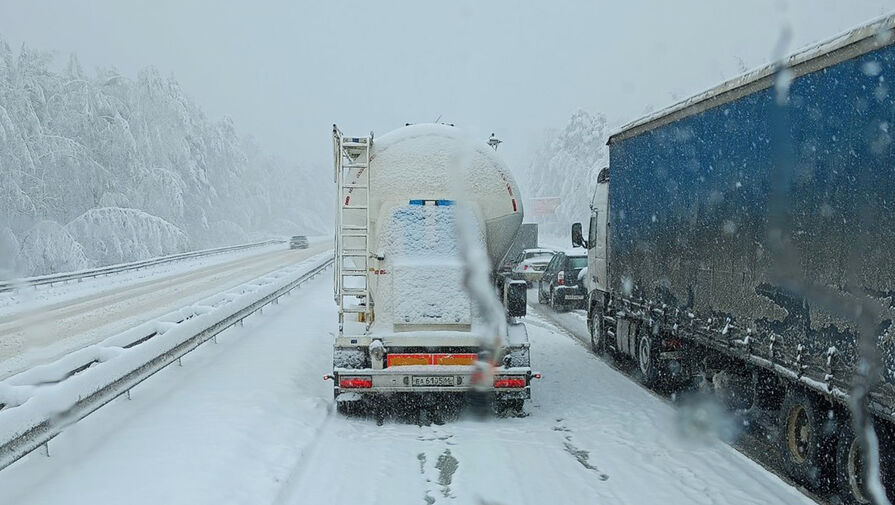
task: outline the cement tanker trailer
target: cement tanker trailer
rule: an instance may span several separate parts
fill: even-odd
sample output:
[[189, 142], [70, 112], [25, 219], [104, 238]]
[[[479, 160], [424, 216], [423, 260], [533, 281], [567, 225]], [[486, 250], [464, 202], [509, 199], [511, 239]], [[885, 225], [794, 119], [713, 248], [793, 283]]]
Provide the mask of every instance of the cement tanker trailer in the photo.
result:
[[[333, 357], [334, 394], [338, 410], [345, 414], [364, 406], [378, 408], [394, 399], [424, 399], [428, 403], [454, 400], [474, 387], [502, 409], [521, 409], [530, 392], [531, 373], [527, 332], [518, 318], [525, 313], [524, 289], [518, 290], [508, 314], [502, 318], [499, 333], [487, 322], [489, 314], [463, 283], [471, 262], [464, 260], [465, 244], [478, 248], [488, 271], [503, 258], [524, 219], [518, 188], [507, 167], [489, 146], [469, 140], [460, 130], [447, 125], [409, 125], [378, 138], [345, 136], [334, 126], [335, 181], [339, 187], [335, 239], [335, 298], [340, 310]], [[482, 384], [481, 353], [489, 348], [487, 384]], [[467, 242], [459, 240], [460, 224], [466, 232]]]

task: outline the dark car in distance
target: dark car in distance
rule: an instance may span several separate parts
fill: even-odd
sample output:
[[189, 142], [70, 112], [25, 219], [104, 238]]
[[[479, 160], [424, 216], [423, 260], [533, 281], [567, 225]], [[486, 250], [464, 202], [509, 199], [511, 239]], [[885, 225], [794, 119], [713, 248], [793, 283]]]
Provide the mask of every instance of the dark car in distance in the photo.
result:
[[292, 237], [289, 241], [289, 245], [290, 249], [305, 249], [309, 247], [309, 243], [307, 237], [303, 235], [297, 235]]
[[538, 299], [541, 304], [549, 304], [555, 311], [563, 311], [571, 309], [584, 309], [587, 291], [583, 279], [579, 279], [581, 271], [587, 267], [587, 251], [582, 248], [574, 250], [556, 253], [546, 267], [540, 279], [538, 287]]

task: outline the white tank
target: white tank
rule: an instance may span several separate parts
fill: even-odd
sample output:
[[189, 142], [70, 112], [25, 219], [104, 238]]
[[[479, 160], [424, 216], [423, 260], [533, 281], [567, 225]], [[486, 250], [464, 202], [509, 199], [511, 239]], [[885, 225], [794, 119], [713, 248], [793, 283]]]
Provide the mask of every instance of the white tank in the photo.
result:
[[394, 205], [406, 205], [411, 200], [451, 200], [472, 205], [480, 215], [484, 225], [488, 252], [493, 265], [499, 262], [508, 249], [522, 222], [523, 210], [517, 184], [505, 163], [484, 141], [470, 138], [459, 128], [435, 124], [406, 126], [374, 139], [370, 169], [372, 195], [370, 205], [372, 236], [371, 244], [376, 245], [377, 224]]
[[[377, 323], [394, 323], [394, 331], [436, 326], [470, 327], [471, 319], [469, 300], [462, 287], [462, 266], [456, 263], [456, 244], [453, 235], [453, 212], [448, 209], [416, 207], [410, 203], [439, 201], [449, 206], [453, 203], [469, 206], [478, 217], [477, 227], [480, 231], [493, 267], [501, 260], [510, 246], [523, 220], [522, 204], [517, 185], [507, 166], [484, 141], [470, 138], [459, 129], [451, 126], [427, 124], [407, 126], [374, 139], [370, 165], [370, 251], [382, 255], [371, 284]], [[349, 196], [352, 205], [363, 205], [366, 194], [359, 192]]]

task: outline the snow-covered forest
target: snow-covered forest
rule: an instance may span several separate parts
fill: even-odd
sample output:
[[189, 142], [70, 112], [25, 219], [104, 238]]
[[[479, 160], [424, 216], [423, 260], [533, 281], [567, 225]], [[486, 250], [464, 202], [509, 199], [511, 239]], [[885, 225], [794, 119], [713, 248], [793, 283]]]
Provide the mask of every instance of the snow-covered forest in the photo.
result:
[[133, 79], [106, 68], [87, 74], [74, 54], [60, 62], [51, 54], [24, 48], [15, 52], [0, 38], [0, 277], [51, 273], [134, 260], [187, 250], [237, 243], [273, 235], [326, 233], [330, 220], [331, 188], [329, 167], [300, 166], [265, 154], [250, 137], [240, 134], [230, 119], [210, 120], [173, 78], [163, 78], [155, 68], [146, 68]]
[[541, 235], [568, 238], [570, 223], [578, 221], [586, 223], [590, 215], [589, 206], [599, 171], [609, 163], [608, 150], [606, 143], [609, 133], [605, 117], [600, 114], [594, 115], [580, 109], [573, 114], [563, 129], [545, 135], [544, 142], [536, 152], [523, 178], [527, 198], [559, 198], [560, 203], [552, 215], [536, 215], [536, 206], [529, 203], [526, 210], [527, 220], [539, 223]]

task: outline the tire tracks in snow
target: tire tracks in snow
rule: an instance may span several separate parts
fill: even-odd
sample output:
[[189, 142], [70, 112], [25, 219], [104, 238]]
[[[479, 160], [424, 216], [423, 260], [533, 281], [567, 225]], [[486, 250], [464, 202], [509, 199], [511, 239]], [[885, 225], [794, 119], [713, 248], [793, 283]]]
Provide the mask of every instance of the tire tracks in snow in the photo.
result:
[[[651, 389], [642, 384], [636, 377], [638, 371], [634, 365], [615, 358], [595, 356], [590, 348], [589, 336], [580, 335], [571, 329], [564, 326], [562, 321], [556, 317], [550, 308], [539, 304], [529, 303], [530, 317], [526, 319], [526, 324], [531, 324], [565, 335], [578, 344], [587, 352], [605, 363], [616, 372], [624, 376], [650, 395], [675, 409], [680, 407], [675, 397], [669, 397]], [[737, 441], [727, 444], [740, 454], [774, 475], [820, 505], [833, 505], [829, 498], [813, 492], [791, 479], [777, 466], [769, 453], [775, 450], [770, 444], [762, 440], [760, 436], [743, 433]], [[695, 492], [704, 494], [694, 495], [694, 498], [704, 498], [709, 494], [707, 489], [702, 489], [697, 486], [690, 486]], [[716, 497], [709, 496], [713, 504], [717, 502]], [[681, 479], [685, 481], [687, 476], [682, 475]], [[691, 478], [696, 476], [689, 472]], [[631, 445], [632, 450], [637, 449]]]
[[565, 433], [563, 445], [566, 452], [572, 456], [586, 469], [596, 472], [601, 481], [605, 481], [609, 479], [609, 475], [601, 471], [590, 462], [590, 452], [576, 447], [573, 443], [572, 431], [564, 425], [564, 418], [557, 418], [554, 426], [553, 431]]
[[444, 502], [446, 498], [452, 501], [457, 497], [452, 493], [451, 486], [460, 463], [449, 447], [456, 446], [457, 442], [453, 441], [454, 435], [449, 428], [442, 426], [430, 426], [428, 435], [420, 434], [416, 439], [424, 445], [424, 450], [416, 456], [420, 464], [420, 473], [426, 482], [426, 491], [422, 501], [426, 505]]
[[335, 410], [335, 405], [330, 405], [326, 414], [318, 425], [314, 429], [312, 435], [311, 442], [302, 448], [300, 453], [297, 458], [296, 463], [290, 471], [288, 475], [283, 481], [271, 505], [287, 505], [297, 503], [294, 497], [296, 488], [310, 463], [316, 460], [321, 447], [321, 441], [326, 440], [326, 433], [332, 426], [334, 420]]

